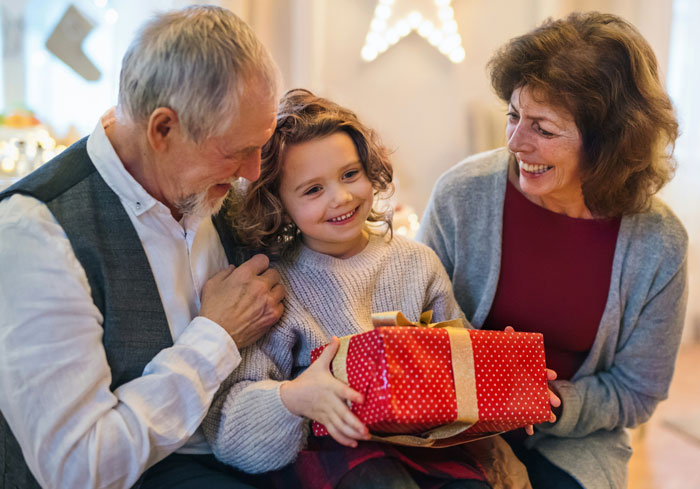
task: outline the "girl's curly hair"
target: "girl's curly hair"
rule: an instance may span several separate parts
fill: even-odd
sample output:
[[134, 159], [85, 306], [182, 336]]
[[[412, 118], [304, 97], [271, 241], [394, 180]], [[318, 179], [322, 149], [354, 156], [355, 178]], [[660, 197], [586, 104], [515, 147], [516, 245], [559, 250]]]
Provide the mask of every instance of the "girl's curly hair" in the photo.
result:
[[[279, 190], [285, 153], [288, 146], [326, 137], [339, 131], [346, 132], [353, 142], [366, 174], [372, 185], [375, 196], [388, 197], [393, 191], [393, 171], [387, 148], [382, 145], [376, 133], [359, 121], [355, 113], [327, 99], [318, 97], [306, 89], [293, 89], [284, 94], [279, 105], [276, 128], [270, 140], [262, 147], [261, 177], [244, 189], [234, 192], [227, 203], [227, 219], [232, 223], [239, 243], [248, 248], [262, 251], [273, 256], [283, 256], [293, 251], [300, 241], [300, 230], [287, 214], [279, 196]], [[385, 225], [377, 227], [392, 233], [390, 210], [377, 210], [374, 205], [366, 221]]]

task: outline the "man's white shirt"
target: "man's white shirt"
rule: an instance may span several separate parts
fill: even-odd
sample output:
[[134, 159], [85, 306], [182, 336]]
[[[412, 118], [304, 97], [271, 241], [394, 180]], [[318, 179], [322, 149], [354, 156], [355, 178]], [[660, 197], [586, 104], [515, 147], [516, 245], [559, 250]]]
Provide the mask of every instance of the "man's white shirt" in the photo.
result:
[[102, 343], [102, 315], [93, 303], [85, 272], [76, 258], [64, 232], [45, 205], [34, 198], [16, 194], [0, 203], [0, 378], [0, 408], [22, 448], [25, 459], [42, 487], [131, 487], [145, 469], [175, 450], [187, 453], [211, 453], [199, 427], [219, 385], [240, 362], [240, 354], [231, 338], [220, 326], [198, 315], [202, 286], [212, 276], [229, 265], [211, 218], [185, 218], [177, 223], [166, 206], [152, 197], [125, 169], [109, 141], [100, 120], [87, 142], [87, 151], [99, 174], [118, 196], [139, 237], [150, 263], [175, 345], [162, 351], [145, 367], [143, 376], [110, 391], [111, 375]]

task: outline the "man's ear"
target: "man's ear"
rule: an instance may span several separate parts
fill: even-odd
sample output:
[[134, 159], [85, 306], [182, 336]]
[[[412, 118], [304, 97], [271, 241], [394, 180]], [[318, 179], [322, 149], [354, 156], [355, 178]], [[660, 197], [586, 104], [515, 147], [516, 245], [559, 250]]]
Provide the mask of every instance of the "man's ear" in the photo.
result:
[[152, 112], [148, 120], [147, 135], [150, 146], [156, 151], [161, 152], [167, 150], [174, 138], [179, 136], [180, 131], [179, 120], [176, 112], [170, 108], [164, 107], [159, 107]]

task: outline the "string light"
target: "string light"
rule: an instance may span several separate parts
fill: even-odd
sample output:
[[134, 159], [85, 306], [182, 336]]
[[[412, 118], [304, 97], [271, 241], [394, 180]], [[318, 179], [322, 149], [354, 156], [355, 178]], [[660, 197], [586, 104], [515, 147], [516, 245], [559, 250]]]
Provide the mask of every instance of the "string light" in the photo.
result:
[[112, 8], [108, 9], [107, 9], [104, 15], [105, 20], [110, 24], [114, 24], [118, 21], [119, 15], [116, 9]]
[[376, 7], [364, 45], [361, 51], [361, 58], [368, 62], [372, 61], [403, 38], [414, 31], [445, 55], [454, 63], [459, 63], [465, 59], [465, 51], [462, 46], [457, 24], [454, 18], [454, 11], [450, 5], [452, 0], [434, 0], [439, 26], [438, 28], [431, 20], [425, 18], [420, 11], [412, 11], [403, 18], [396, 21], [390, 27], [389, 20], [392, 16], [395, 0], [379, 0]]

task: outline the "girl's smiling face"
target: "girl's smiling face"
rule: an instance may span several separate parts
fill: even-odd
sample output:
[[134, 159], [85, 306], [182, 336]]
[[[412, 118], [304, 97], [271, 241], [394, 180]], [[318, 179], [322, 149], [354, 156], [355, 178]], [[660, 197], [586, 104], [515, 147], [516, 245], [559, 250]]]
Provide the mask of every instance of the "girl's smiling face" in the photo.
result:
[[580, 171], [581, 167], [582, 139], [572, 115], [564, 109], [540, 101], [527, 86], [515, 88], [511, 97], [506, 128], [506, 136], [508, 148], [515, 156], [518, 166], [517, 184], [522, 192], [531, 200], [547, 209], [574, 217], [592, 217], [585, 206], [581, 185]]
[[360, 252], [369, 241], [364, 226], [372, 207], [374, 192], [352, 140], [346, 132], [338, 131], [328, 136], [289, 146], [284, 153], [282, 175], [280, 182], [279, 194], [286, 211], [301, 231], [303, 243], [313, 250], [339, 258], [347, 258]]

